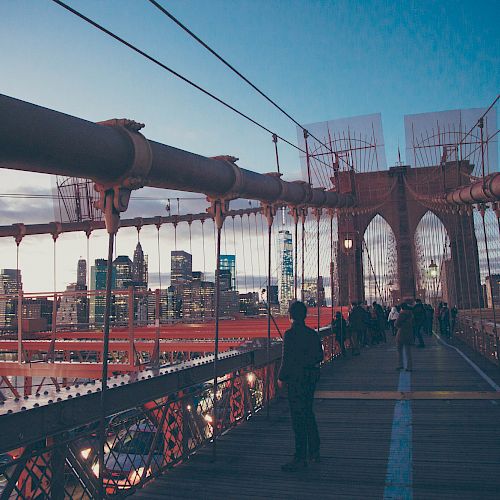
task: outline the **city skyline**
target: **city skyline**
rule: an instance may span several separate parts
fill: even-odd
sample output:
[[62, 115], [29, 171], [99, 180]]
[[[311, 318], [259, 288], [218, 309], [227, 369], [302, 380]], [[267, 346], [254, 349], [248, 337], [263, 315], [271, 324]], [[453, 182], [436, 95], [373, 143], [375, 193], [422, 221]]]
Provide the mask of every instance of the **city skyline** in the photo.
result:
[[[478, 10], [473, 2], [425, 1], [389, 4], [372, 0], [362, 8], [347, 0], [336, 2], [312, 2], [267, 3], [263, 8], [260, 2], [171, 2], [169, 8], [288, 110], [302, 124], [381, 112], [387, 165], [396, 164], [399, 150], [405, 162], [404, 116], [413, 113], [487, 106], [496, 94], [500, 80], [495, 2], [486, 0]], [[0, 5], [0, 39], [8, 49], [3, 55], [2, 93], [93, 121], [126, 116], [146, 124], [145, 135], [150, 139], [207, 156], [230, 154], [240, 158], [239, 165], [261, 173], [275, 170], [275, 152], [269, 136], [135, 56], [49, 2], [5, 2]], [[141, 3], [90, 0], [76, 7], [152, 52], [169, 64], [253, 115], [295, 143], [296, 126], [240, 82], [204, 50], [194, 46], [181, 31], [156, 15], [155, 10]], [[19, 247], [19, 260], [27, 288], [35, 292], [53, 290], [53, 241], [48, 237], [26, 237]], [[182, 214], [204, 212], [207, 205], [203, 195], [144, 188], [133, 194], [131, 205], [124, 217], [166, 215], [167, 198], [171, 199], [171, 212], [177, 214], [177, 197], [190, 198], [179, 201]], [[43, 198], [3, 198], [0, 203], [4, 224], [54, 221], [54, 200]], [[59, 262], [56, 272], [56, 289], [63, 291], [73, 275], [73, 260], [85, 253], [86, 235], [61, 235], [57, 242]], [[53, 177], [41, 174], [2, 171], [5, 194], [49, 195], [53, 189]], [[298, 152], [278, 141], [281, 172], [286, 180], [303, 179]], [[148, 248], [150, 269], [158, 270], [155, 228], [142, 228], [140, 241]], [[138, 237], [135, 228], [119, 230], [117, 254], [131, 255]], [[0, 240], [1, 266], [16, 269], [16, 244], [11, 238]], [[107, 253], [105, 233], [94, 232], [90, 239], [90, 261]], [[189, 230], [179, 224], [177, 234], [178, 246], [189, 250]], [[192, 228], [192, 247], [201, 249], [201, 230], [195, 223]], [[207, 238], [206, 270], [215, 267]], [[173, 229], [162, 227], [161, 239], [173, 241]], [[267, 275], [263, 266], [255, 273], [238, 269], [238, 275]], [[195, 252], [195, 268], [203, 270], [201, 252]], [[241, 242], [237, 241], [238, 248], [223, 252], [242, 254]], [[249, 206], [247, 201], [238, 201], [230, 205]], [[329, 18], [337, 19], [332, 31]], [[439, 29], [435, 27], [435, 18], [440, 18]], [[213, 228], [206, 224], [206, 237]], [[358, 30], [351, 30], [354, 18]]]

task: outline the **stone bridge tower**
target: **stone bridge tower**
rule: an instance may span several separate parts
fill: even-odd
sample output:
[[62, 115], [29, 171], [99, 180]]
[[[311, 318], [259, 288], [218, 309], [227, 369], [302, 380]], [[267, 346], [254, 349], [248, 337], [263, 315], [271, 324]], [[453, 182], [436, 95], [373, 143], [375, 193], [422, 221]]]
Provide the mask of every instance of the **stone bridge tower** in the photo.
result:
[[355, 210], [344, 209], [339, 213], [338, 226], [339, 236], [337, 254], [339, 284], [339, 304], [346, 305], [355, 300], [364, 300], [363, 240], [366, 229], [373, 218], [378, 214], [384, 218], [394, 232], [397, 254], [397, 273], [399, 284], [398, 299], [413, 298], [417, 296], [417, 272], [415, 235], [418, 224], [427, 211], [433, 212], [442, 222], [448, 234], [451, 248], [451, 270], [445, 273], [454, 280], [454, 300], [460, 308], [479, 307], [482, 296], [481, 292], [478, 253], [472, 214], [465, 212], [437, 212], [425, 201], [432, 197], [464, 185], [466, 177], [473, 170], [468, 161], [458, 162], [453, 161], [440, 166], [413, 168], [409, 166], [397, 166], [384, 171], [355, 174], [343, 173], [340, 185], [343, 191], [354, 191], [360, 201]]

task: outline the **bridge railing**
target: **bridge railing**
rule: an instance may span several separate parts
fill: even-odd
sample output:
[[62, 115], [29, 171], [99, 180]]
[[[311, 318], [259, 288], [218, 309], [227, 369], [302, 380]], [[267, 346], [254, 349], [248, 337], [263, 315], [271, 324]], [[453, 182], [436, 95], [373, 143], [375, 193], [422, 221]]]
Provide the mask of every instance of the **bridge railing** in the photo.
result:
[[453, 334], [487, 359], [498, 366], [500, 365], [498, 346], [498, 333], [495, 327], [495, 323], [490, 319], [486, 313], [484, 319], [477, 316], [468, 316], [464, 314], [460, 314], [457, 319], [456, 325]]
[[[181, 365], [109, 378], [105, 407], [106, 420], [104, 470], [99, 474], [98, 452], [99, 448], [100, 386], [97, 382], [45, 393], [36, 397], [10, 400], [1, 404], [2, 424], [0, 431], [0, 482], [1, 498], [53, 498], [99, 498], [102, 477], [104, 496], [129, 495], [149, 481], [186, 459], [202, 447], [259, 411], [277, 395], [277, 375], [281, 357], [282, 342], [273, 342], [269, 354], [262, 348], [222, 353], [218, 362], [218, 382], [215, 391], [213, 381], [214, 366], [212, 356], [186, 362]], [[326, 362], [336, 358], [339, 349], [328, 328], [322, 334]]]

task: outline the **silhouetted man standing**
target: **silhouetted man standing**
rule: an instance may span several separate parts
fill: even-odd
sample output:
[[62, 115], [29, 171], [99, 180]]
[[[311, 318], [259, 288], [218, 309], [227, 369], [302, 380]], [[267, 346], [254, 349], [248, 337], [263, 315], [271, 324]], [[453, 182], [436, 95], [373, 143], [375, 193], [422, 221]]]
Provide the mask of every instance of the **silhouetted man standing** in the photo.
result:
[[293, 430], [295, 437], [295, 454], [292, 461], [283, 465], [282, 470], [292, 472], [299, 470], [307, 466], [307, 458], [314, 462], [319, 462], [320, 458], [319, 452], [320, 440], [313, 408], [313, 400], [316, 384], [319, 379], [319, 365], [323, 358], [323, 351], [321, 341], [318, 333], [305, 325], [307, 309], [304, 303], [297, 301], [290, 304], [289, 313], [292, 324], [291, 328], [285, 332], [284, 337], [282, 362], [278, 377], [279, 381], [287, 383], [288, 387], [288, 396]]

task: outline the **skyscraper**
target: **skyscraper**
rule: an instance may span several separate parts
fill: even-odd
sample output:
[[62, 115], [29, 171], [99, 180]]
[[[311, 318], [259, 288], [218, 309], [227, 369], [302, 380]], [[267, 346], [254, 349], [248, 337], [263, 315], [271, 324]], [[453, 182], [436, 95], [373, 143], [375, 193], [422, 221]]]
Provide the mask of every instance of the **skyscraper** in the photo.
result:
[[278, 279], [279, 299], [282, 309], [288, 310], [289, 302], [294, 298], [294, 280], [293, 257], [292, 235], [290, 231], [286, 230], [279, 230], [279, 272]]
[[77, 274], [76, 289], [79, 290], [85, 290], [87, 287], [87, 263], [85, 259], [80, 258], [78, 261], [77, 268]]
[[192, 255], [184, 251], [178, 251], [174, 250], [176, 251], [171, 251], [171, 285], [175, 288], [181, 287], [186, 284], [190, 283], [192, 279]]
[[220, 264], [220, 271], [230, 271], [230, 290], [236, 290], [236, 270], [235, 255], [221, 255], [219, 260]]
[[114, 274], [114, 284], [113, 288], [120, 289], [127, 288], [132, 285], [132, 262], [129, 257], [124, 255], [119, 255], [121, 256], [117, 256], [113, 262]]
[[58, 326], [63, 326], [67, 327], [71, 326], [75, 326], [79, 323], [77, 303], [76, 293], [78, 284], [72, 283], [66, 286], [66, 291], [74, 293], [71, 295], [63, 295], [61, 296], [59, 305], [57, 309], [56, 321]]
[[18, 290], [22, 290], [22, 286], [21, 271], [16, 269], [2, 269], [0, 272], [0, 295], [12, 295], [12, 297], [0, 297], [0, 328], [15, 328], [17, 324], [17, 298]]
[[132, 270], [132, 280], [135, 287], [143, 289], [147, 289], [148, 281], [148, 266], [147, 255], [145, 256], [141, 246], [140, 242], [138, 242], [135, 249], [133, 257]]
[[[102, 291], [106, 289], [107, 263], [107, 259], [95, 259], [95, 265], [91, 267], [91, 290], [97, 291], [101, 290]], [[102, 326], [104, 322], [105, 300], [104, 292], [98, 295], [96, 294], [91, 295], [90, 298], [89, 322], [93, 325], [98, 326]], [[112, 281], [114, 282], [114, 277], [115, 269], [113, 265]]]
[[[114, 284], [113, 289], [118, 290], [125, 290], [132, 286], [133, 286], [132, 275], [132, 270], [133, 264], [129, 257], [124, 255], [120, 255], [113, 260], [114, 280]], [[114, 318], [117, 323], [126, 323], [128, 320], [128, 295], [119, 292], [114, 294], [114, 298], [113, 302], [114, 308]]]
[[[88, 323], [88, 298], [86, 293], [77, 294], [78, 291], [87, 291], [87, 260], [80, 258], [77, 265], [77, 281], [74, 290], [75, 294], [73, 297], [74, 305], [76, 309], [76, 324], [83, 326]], [[66, 306], [69, 315], [71, 304], [71, 297], [67, 296], [65, 300], [67, 304]], [[71, 291], [69, 287], [66, 291]]]

